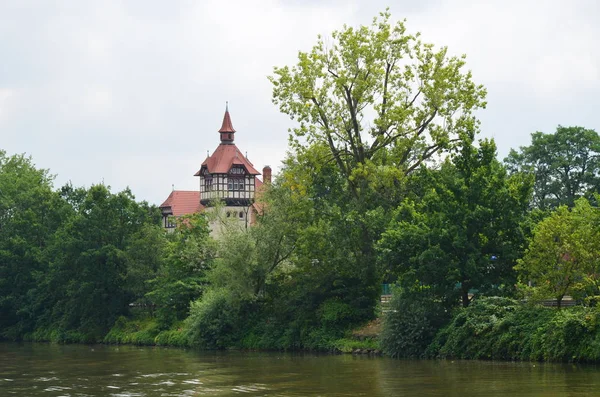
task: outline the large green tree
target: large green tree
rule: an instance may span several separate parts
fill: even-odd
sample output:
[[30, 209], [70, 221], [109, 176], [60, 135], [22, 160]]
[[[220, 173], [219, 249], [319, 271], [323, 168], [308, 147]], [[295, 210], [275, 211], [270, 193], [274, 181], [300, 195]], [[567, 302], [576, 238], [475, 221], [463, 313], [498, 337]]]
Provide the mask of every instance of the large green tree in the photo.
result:
[[343, 30], [333, 32], [331, 40], [320, 39], [310, 52], [299, 52], [299, 63], [293, 67], [276, 67], [270, 79], [273, 84], [273, 100], [283, 112], [299, 122], [292, 135], [295, 149], [302, 150], [304, 143], [322, 143], [329, 149], [328, 157], [334, 160], [340, 171], [349, 181], [353, 192], [359, 196], [360, 185], [353, 174], [372, 160], [384, 161], [408, 173], [416, 169], [425, 161], [459, 142], [461, 132], [473, 130], [478, 123], [473, 114], [476, 109], [484, 106], [485, 88], [472, 82], [471, 73], [464, 70], [464, 57], [449, 56], [446, 46], [436, 50], [433, 45], [421, 42], [418, 35], [407, 34], [403, 21], [392, 24], [387, 11], [373, 21], [372, 25], [355, 28], [345, 26]]
[[503, 288], [510, 288], [516, 280], [513, 268], [523, 248], [525, 237], [521, 229], [526, 213], [531, 190], [531, 181], [519, 175], [509, 177], [504, 167], [496, 159], [496, 148], [493, 141], [480, 141], [478, 148], [466, 142], [460, 152], [444, 162], [439, 170], [424, 170], [416, 177], [416, 183], [422, 186], [422, 195], [407, 199], [397, 210], [379, 245], [384, 265], [394, 271], [404, 285], [410, 288], [416, 284], [425, 286], [440, 300], [451, 307], [459, 296], [464, 307], [469, 304], [469, 291], [476, 288], [481, 294], [492, 290], [497, 294]]
[[111, 327], [118, 316], [127, 313], [132, 296], [128, 293], [126, 281], [128, 273], [128, 249], [133, 237], [144, 225], [157, 223], [156, 210], [143, 203], [137, 203], [129, 190], [113, 194], [105, 185], [95, 185], [87, 189], [66, 186], [61, 190], [66, 202], [71, 203], [71, 214], [54, 235], [46, 257], [49, 264], [48, 274], [39, 274], [40, 291], [37, 295], [39, 327], [46, 329], [56, 329], [62, 332], [75, 331], [80, 334], [79, 340], [97, 340]]
[[[330, 41], [320, 38], [310, 52], [300, 52], [296, 66], [276, 67], [270, 79], [273, 85], [273, 102], [297, 123], [291, 133], [292, 151], [288, 173], [315, 203], [314, 213], [320, 215], [305, 229], [306, 237], [314, 242], [297, 251], [307, 265], [321, 264], [323, 274], [313, 282], [323, 286], [323, 295], [350, 304], [350, 313], [372, 313], [378, 294], [380, 276], [377, 272], [373, 242], [378, 239], [385, 210], [394, 206], [405, 177], [433, 158], [456, 146], [465, 132], [477, 130], [478, 123], [473, 113], [485, 105], [485, 89], [472, 81], [471, 73], [465, 70], [465, 57], [449, 56], [446, 47], [438, 48], [421, 41], [418, 34], [408, 34], [403, 21], [392, 23], [388, 12], [383, 12], [370, 26], [346, 27], [333, 33]], [[314, 269], [306, 274], [317, 275]]]
[[529, 283], [533, 283], [533, 296], [556, 299], [559, 308], [564, 296], [570, 294], [586, 294], [597, 295], [599, 291], [600, 273], [600, 215], [597, 208], [591, 206], [588, 200], [584, 198], [579, 198], [571, 210], [565, 205], [559, 207], [537, 225], [534, 230], [534, 235], [523, 257], [516, 267], [520, 274], [520, 278], [524, 287]]
[[505, 162], [512, 172], [524, 172], [533, 174], [535, 178], [533, 201], [534, 206], [543, 210], [555, 208], [561, 205], [573, 206], [577, 198], [584, 196], [590, 196], [600, 188], [600, 137], [596, 131], [577, 126], [569, 127], [558, 126], [556, 132], [552, 133], [535, 132], [531, 135], [532, 140], [529, 146], [520, 147], [519, 151], [511, 150]]
[[44, 255], [53, 234], [61, 224], [64, 217], [64, 206], [58, 195], [52, 190], [52, 177], [47, 170], [36, 168], [31, 159], [22, 155], [7, 156], [5, 152], [0, 150], [0, 336], [18, 338], [23, 332], [31, 331], [35, 321], [35, 315], [30, 297], [37, 288], [35, 274], [48, 271]]

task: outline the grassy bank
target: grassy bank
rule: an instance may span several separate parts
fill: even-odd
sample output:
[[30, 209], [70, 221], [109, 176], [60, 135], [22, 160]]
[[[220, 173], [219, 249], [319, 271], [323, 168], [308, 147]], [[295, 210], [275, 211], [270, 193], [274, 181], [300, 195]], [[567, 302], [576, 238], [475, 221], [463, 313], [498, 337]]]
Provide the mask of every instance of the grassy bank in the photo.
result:
[[[154, 318], [145, 318], [129, 319], [121, 316], [117, 321], [112, 329], [99, 342], [110, 344], [154, 345], [163, 346], [190, 347], [197, 346], [190, 338], [183, 323], [177, 324], [169, 329], [162, 329]], [[326, 347], [317, 350], [340, 353], [373, 353], [378, 354], [380, 350], [377, 334], [364, 331], [370, 327], [366, 326], [342, 338], [333, 340]], [[251, 350], [295, 350], [284, 348], [257, 344], [256, 339], [251, 332], [237, 343], [226, 347], [230, 349]]]

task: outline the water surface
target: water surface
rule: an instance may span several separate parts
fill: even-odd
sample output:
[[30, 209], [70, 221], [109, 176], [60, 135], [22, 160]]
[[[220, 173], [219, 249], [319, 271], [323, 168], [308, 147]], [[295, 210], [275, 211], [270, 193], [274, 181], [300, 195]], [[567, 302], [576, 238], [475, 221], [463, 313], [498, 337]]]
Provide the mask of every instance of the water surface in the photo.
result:
[[112, 396], [116, 397], [137, 396], [419, 396], [577, 396], [600, 395], [600, 367], [587, 365], [462, 361], [393, 360], [389, 358], [342, 355], [326, 355], [242, 352], [205, 352], [172, 348], [117, 346], [100, 346], [0, 343], [0, 396]]

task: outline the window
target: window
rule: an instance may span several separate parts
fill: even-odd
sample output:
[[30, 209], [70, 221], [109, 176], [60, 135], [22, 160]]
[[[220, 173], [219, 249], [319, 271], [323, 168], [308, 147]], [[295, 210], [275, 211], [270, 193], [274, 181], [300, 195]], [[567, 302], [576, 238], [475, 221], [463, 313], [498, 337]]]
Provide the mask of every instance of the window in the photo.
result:
[[245, 185], [244, 184], [244, 180], [242, 179], [237, 179], [229, 178], [228, 185], [228, 190], [233, 191], [244, 190]]
[[207, 191], [211, 191], [212, 189], [212, 177], [205, 177], [204, 182], [204, 190]]
[[176, 221], [174, 217], [172, 216], [168, 216], [166, 217], [165, 218], [165, 227], [168, 228], [175, 228], [176, 226]]
[[241, 210], [239, 213], [239, 218], [244, 218], [244, 214]]

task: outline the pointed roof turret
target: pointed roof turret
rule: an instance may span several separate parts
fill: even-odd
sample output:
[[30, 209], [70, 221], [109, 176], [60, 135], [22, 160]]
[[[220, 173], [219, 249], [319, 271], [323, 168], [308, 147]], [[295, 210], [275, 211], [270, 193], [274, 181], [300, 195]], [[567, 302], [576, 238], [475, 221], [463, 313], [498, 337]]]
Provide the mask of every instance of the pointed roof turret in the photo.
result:
[[234, 133], [236, 132], [232, 125], [231, 118], [228, 109], [228, 102], [226, 102], [226, 109], [223, 120], [222, 125], [219, 131], [217, 132], [222, 133]]

